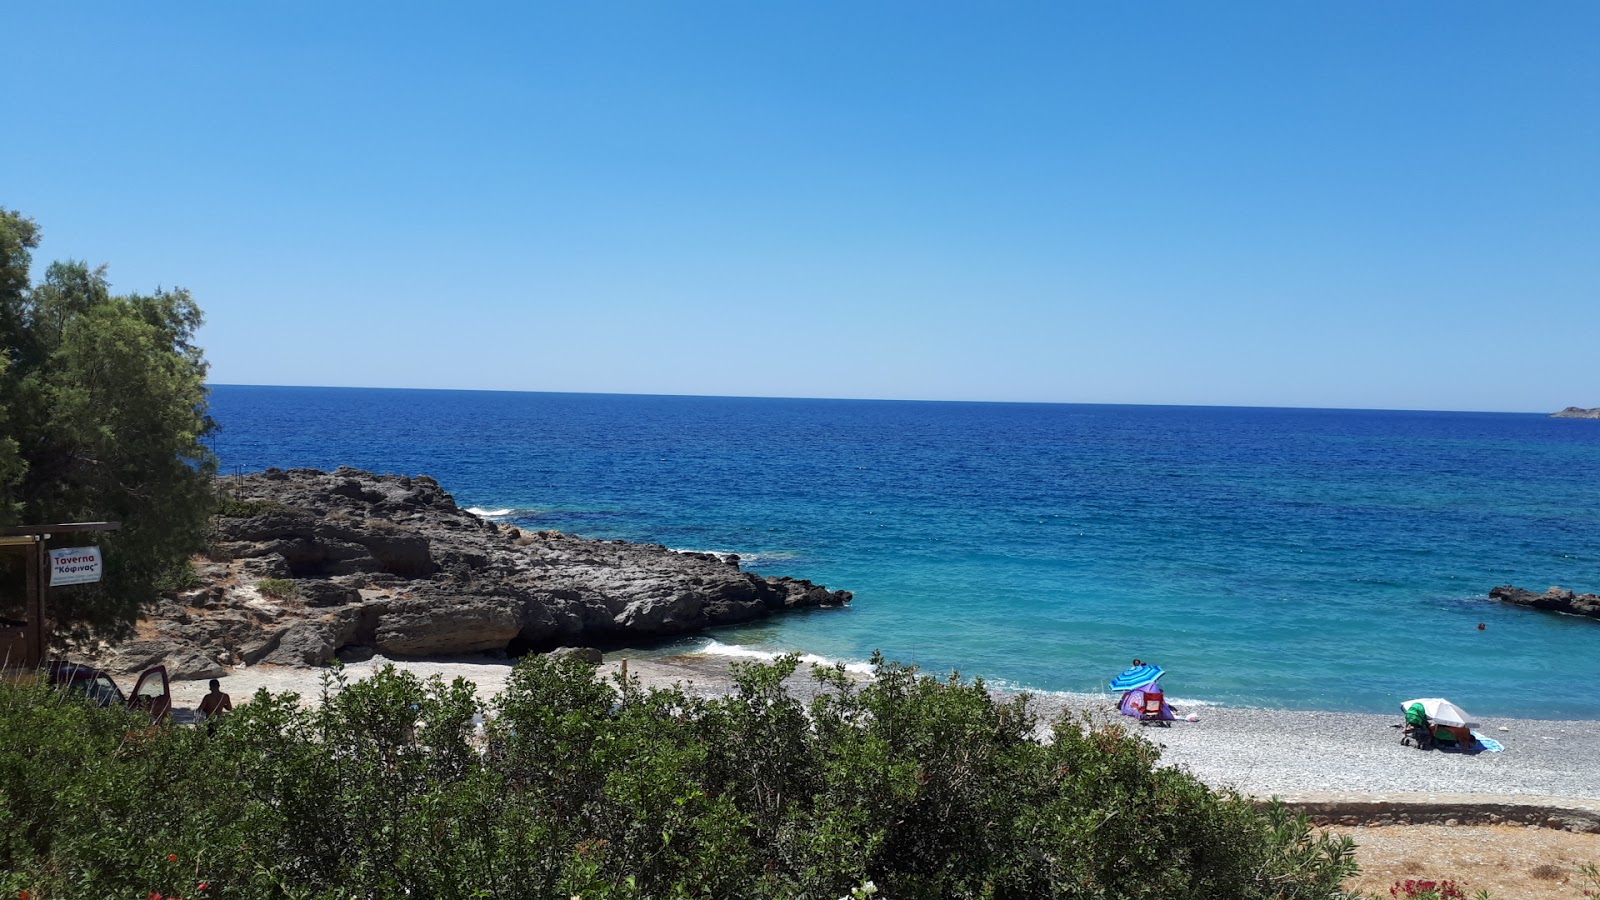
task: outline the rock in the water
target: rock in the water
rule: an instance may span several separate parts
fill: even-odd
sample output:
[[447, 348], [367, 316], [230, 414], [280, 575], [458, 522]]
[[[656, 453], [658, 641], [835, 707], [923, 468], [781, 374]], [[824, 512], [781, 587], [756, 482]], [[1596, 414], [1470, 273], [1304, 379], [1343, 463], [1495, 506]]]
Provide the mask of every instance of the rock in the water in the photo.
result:
[[1583, 408], [1570, 406], [1560, 411], [1552, 414], [1552, 417], [1563, 418], [1600, 419], [1600, 407], [1594, 408]]
[[1490, 598], [1521, 606], [1582, 616], [1600, 618], [1600, 596], [1593, 594], [1581, 594], [1556, 586], [1551, 587], [1543, 594], [1537, 594], [1531, 591], [1510, 586], [1497, 586], [1490, 591]]
[[[166, 597], [141, 625], [141, 633], [155, 639], [125, 645], [115, 657], [117, 668], [191, 652], [195, 659], [315, 666], [336, 656], [354, 658], [374, 651], [393, 658], [498, 651], [518, 653], [689, 633], [793, 610], [847, 606], [852, 595], [800, 580], [741, 572], [737, 556], [676, 552], [662, 546], [585, 538], [551, 532], [527, 532], [468, 513], [432, 477], [381, 475], [342, 467], [331, 473], [310, 469], [273, 470], [229, 479], [227, 488], [248, 516], [218, 516], [208, 561], [197, 565], [203, 586]], [[187, 669], [205, 668], [185, 656]]]

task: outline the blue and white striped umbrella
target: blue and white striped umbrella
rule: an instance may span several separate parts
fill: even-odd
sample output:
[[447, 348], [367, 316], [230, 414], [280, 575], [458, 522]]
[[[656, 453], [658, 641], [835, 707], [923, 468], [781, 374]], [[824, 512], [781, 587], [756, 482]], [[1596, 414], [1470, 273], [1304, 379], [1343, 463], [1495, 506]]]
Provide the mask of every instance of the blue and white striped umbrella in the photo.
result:
[[1122, 692], [1134, 690], [1150, 684], [1160, 679], [1165, 672], [1160, 666], [1149, 664], [1143, 664], [1131, 668], [1123, 672], [1112, 681], [1110, 686], [1113, 691]]

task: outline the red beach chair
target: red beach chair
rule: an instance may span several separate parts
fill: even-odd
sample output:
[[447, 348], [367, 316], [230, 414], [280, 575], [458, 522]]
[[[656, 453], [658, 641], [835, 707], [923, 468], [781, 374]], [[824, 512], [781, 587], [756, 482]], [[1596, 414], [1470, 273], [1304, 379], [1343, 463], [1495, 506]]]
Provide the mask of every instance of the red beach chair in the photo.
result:
[[1152, 685], [1153, 689], [1147, 689], [1144, 694], [1139, 717], [1141, 723], [1155, 722], [1165, 727], [1172, 717], [1167, 710], [1163, 692], [1159, 688], [1159, 686]]

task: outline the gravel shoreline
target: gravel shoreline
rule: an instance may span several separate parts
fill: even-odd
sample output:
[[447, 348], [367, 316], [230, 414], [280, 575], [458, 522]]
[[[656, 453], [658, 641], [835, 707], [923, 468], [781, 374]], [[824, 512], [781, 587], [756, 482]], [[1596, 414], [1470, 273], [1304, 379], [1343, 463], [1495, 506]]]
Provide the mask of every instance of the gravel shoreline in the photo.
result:
[[[1501, 718], [1484, 718], [1482, 732], [1503, 743], [1504, 753], [1423, 751], [1399, 744], [1398, 716], [1205, 706], [1194, 708], [1200, 722], [1174, 722], [1168, 727], [1140, 727], [1115, 715], [1109, 699], [1044, 695], [1033, 699], [1043, 724], [1065, 713], [1124, 723], [1163, 748], [1162, 762], [1186, 768], [1207, 784], [1259, 797], [1321, 793], [1384, 794], [1388, 793], [1485, 795], [1484, 799], [1518, 797], [1600, 802], [1600, 722]], [[716, 697], [732, 689], [725, 657], [685, 656], [629, 661], [629, 674], [648, 686], [684, 685], [699, 693]], [[256, 665], [238, 670], [221, 680], [237, 705], [262, 687], [274, 692], [293, 691], [309, 699], [318, 695], [321, 671]], [[453, 659], [393, 661], [396, 666], [422, 676], [464, 677], [477, 685], [479, 697], [486, 700], [502, 690], [511, 667], [510, 661]], [[174, 682], [174, 703], [181, 709], [194, 706], [206, 692], [205, 682]], [[351, 679], [366, 677], [389, 660], [380, 659], [346, 666]], [[808, 696], [815, 687], [803, 670], [790, 684], [797, 696]], [[609, 675], [620, 669], [620, 661], [610, 659], [601, 669]]]

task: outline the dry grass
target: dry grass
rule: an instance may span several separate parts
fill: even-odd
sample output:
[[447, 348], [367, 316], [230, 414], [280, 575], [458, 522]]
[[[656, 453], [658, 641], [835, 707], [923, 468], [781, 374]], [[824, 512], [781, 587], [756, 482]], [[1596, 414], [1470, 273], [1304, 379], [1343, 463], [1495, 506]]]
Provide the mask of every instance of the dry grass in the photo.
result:
[[1353, 837], [1364, 874], [1346, 883], [1346, 887], [1388, 897], [1390, 885], [1408, 878], [1452, 879], [1472, 892], [1487, 888], [1497, 900], [1581, 900], [1584, 889], [1577, 869], [1584, 863], [1600, 863], [1600, 836], [1521, 826], [1426, 826], [1420, 825], [1329, 829]]
[[1553, 881], [1566, 879], [1569, 873], [1559, 866], [1553, 864], [1545, 863], [1536, 866], [1531, 869], [1529, 874], [1535, 879]]

